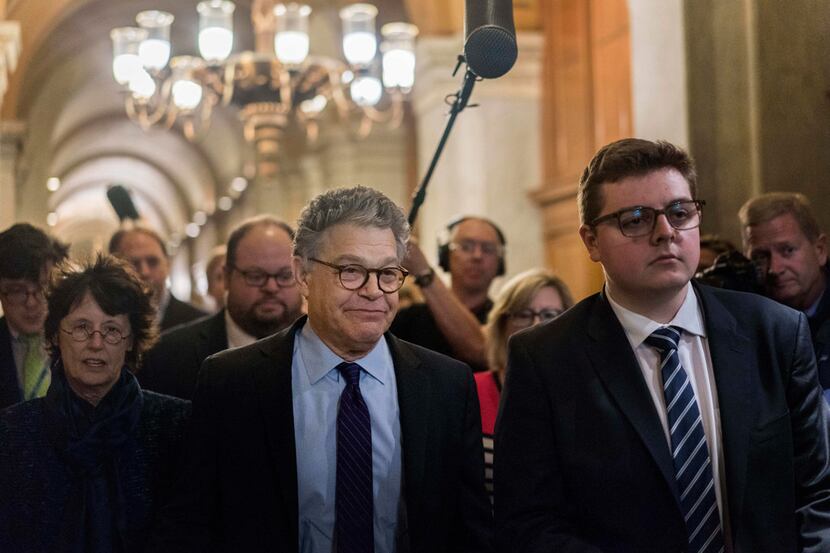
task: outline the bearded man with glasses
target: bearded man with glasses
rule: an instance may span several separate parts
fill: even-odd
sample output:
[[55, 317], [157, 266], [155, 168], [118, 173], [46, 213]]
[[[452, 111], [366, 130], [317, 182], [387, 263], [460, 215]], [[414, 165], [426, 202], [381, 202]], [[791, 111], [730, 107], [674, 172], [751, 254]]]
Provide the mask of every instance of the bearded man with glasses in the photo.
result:
[[50, 384], [51, 376], [43, 338], [43, 326], [48, 311], [44, 293], [53, 267], [67, 258], [68, 246], [51, 237], [41, 230], [28, 224], [19, 223], [0, 233], [0, 302], [4, 315], [0, 320], [0, 409], [19, 402], [44, 396]]
[[248, 219], [239, 224], [229, 236], [224, 267], [225, 307], [215, 314], [172, 329], [164, 333], [156, 346], [148, 353], [143, 367], [138, 375], [142, 388], [186, 399], [192, 398], [201, 364], [209, 356], [225, 349], [248, 345], [286, 328], [302, 314], [302, 299], [292, 269], [292, 252], [294, 231], [288, 224], [271, 216], [265, 215]]
[[684, 151], [668, 143], [625, 138], [601, 148], [584, 171], [579, 186], [580, 235], [591, 259], [601, 264], [606, 279], [603, 291], [582, 301], [552, 321], [518, 334], [510, 342], [507, 376], [495, 438], [495, 478], [496, 538], [499, 551], [518, 553], [551, 551], [639, 553], [681, 551], [692, 553], [830, 552], [830, 469], [827, 410], [818, 381], [806, 316], [760, 296], [707, 287], [690, 282], [698, 263], [702, 201], [697, 198], [694, 163]]
[[468, 365], [400, 340], [387, 331], [398, 307], [398, 293], [408, 273], [402, 268], [409, 228], [402, 210], [376, 190], [358, 187], [328, 191], [312, 200], [300, 216], [294, 247], [293, 267], [301, 293], [307, 300], [308, 314], [282, 332], [254, 344], [215, 355], [204, 363], [194, 397], [193, 433], [181, 487], [162, 523], [156, 542], [148, 550], [163, 552], [219, 551], [256, 553], [269, 551], [361, 553], [491, 551], [491, 513], [484, 486], [483, 450], [475, 385]]

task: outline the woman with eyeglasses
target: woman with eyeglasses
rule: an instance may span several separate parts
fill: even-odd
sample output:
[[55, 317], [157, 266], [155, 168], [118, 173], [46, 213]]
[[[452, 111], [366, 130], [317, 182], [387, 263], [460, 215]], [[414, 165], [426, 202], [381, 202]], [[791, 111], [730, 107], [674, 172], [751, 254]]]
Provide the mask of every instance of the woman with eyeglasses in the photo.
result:
[[517, 275], [507, 282], [500, 291], [490, 312], [485, 329], [487, 344], [488, 371], [474, 374], [480, 403], [485, 461], [485, 483], [492, 502], [493, 486], [493, 438], [501, 391], [506, 375], [508, 338], [513, 334], [538, 323], [551, 320], [573, 305], [573, 299], [569, 289], [561, 279], [547, 271], [539, 269], [533, 269]]
[[126, 553], [142, 551], [151, 525], [172, 484], [179, 446], [190, 411], [189, 402], [141, 390], [132, 373], [157, 335], [150, 291], [130, 266], [110, 256], [100, 256], [92, 263], [80, 269], [62, 271], [47, 296], [48, 310], [44, 334], [51, 354], [52, 381], [45, 397], [18, 404], [0, 413], [0, 551], [6, 553], [50, 551], [96, 553]]

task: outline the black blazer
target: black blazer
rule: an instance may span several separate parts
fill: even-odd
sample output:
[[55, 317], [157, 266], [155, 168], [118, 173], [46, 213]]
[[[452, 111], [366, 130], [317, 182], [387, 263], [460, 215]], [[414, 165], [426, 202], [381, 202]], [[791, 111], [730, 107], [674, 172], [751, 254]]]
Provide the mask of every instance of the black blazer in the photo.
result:
[[[495, 473], [496, 540], [500, 552], [685, 552], [686, 532], [679, 504], [670, 449], [632, 349], [622, 327], [603, 294], [586, 299], [554, 321], [519, 334], [511, 341], [507, 380], [496, 430]], [[830, 473], [828, 469], [827, 409], [821, 394], [805, 315], [759, 296], [695, 286], [704, 314], [719, 403], [729, 528], [735, 553], [830, 552]]]
[[145, 356], [141, 368], [136, 375], [142, 388], [164, 394], [185, 399], [192, 399], [199, 370], [203, 361], [212, 354], [228, 349], [228, 345], [224, 309], [218, 313], [171, 329], [163, 334], [158, 342]]
[[[162, 518], [162, 525], [149, 551], [188, 552], [213, 551], [254, 553], [298, 551], [298, 495], [291, 378], [291, 365], [295, 333], [306, 321], [305, 316], [285, 330], [249, 346], [228, 350], [210, 357], [202, 367], [194, 399], [194, 415], [190, 445], [178, 496]], [[485, 489], [478, 401], [471, 372], [466, 365], [385, 334], [394, 361], [398, 392], [403, 454], [403, 485], [406, 508], [400, 526], [409, 532], [398, 537], [398, 552], [425, 553], [491, 551], [491, 512]]]
[[170, 298], [159, 325], [161, 331], [207, 316], [207, 313], [189, 304], [179, 300], [170, 293]]
[[13, 404], [23, 401], [22, 393], [12, 348], [12, 338], [5, 317], [0, 317], [0, 410]]

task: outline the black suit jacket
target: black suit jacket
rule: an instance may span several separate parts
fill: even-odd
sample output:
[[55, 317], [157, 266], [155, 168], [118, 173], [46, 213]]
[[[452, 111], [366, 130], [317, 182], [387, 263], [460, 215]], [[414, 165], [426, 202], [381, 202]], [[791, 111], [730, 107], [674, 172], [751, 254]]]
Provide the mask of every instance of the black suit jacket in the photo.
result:
[[[586, 299], [554, 321], [519, 334], [511, 341], [508, 375], [496, 432], [495, 475], [496, 538], [499, 550], [514, 552], [685, 552], [686, 532], [679, 504], [670, 449], [636, 359], [620, 323], [603, 294]], [[802, 314], [759, 296], [695, 286], [704, 314], [719, 403], [729, 526], [735, 553], [830, 552], [830, 474], [828, 467], [827, 408], [821, 396], [806, 318]]]
[[[210, 357], [202, 367], [194, 400], [192, 435], [178, 497], [162, 517], [162, 524], [150, 551], [191, 552], [207, 550], [250, 553], [298, 551], [298, 495], [291, 378], [291, 365], [295, 333], [305, 322], [305, 316], [284, 331], [246, 347], [229, 350]], [[386, 335], [394, 361], [400, 414], [405, 512], [399, 525], [409, 531], [398, 537], [398, 552], [425, 553], [491, 551], [491, 513], [484, 485], [483, 457], [477, 395], [470, 369], [465, 364]]]
[[195, 389], [198, 373], [203, 361], [212, 354], [228, 349], [228, 345], [224, 309], [218, 313], [171, 329], [164, 333], [157, 344], [147, 353], [137, 375], [141, 388], [185, 399], [191, 399]]
[[168, 329], [206, 316], [207, 313], [189, 304], [179, 300], [170, 293], [170, 298], [164, 313], [160, 322], [160, 330], [164, 331]]
[[5, 317], [0, 317], [0, 410], [13, 404], [23, 401], [19, 379], [13, 353], [11, 340], [12, 338]]

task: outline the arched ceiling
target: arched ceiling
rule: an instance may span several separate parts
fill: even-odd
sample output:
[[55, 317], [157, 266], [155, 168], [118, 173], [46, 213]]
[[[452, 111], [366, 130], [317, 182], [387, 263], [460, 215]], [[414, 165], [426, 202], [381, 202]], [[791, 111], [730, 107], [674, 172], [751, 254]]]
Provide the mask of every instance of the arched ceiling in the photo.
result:
[[[43, 221], [50, 210], [58, 214], [55, 230], [67, 241], [90, 245], [101, 244], [118, 223], [105, 195], [107, 186], [117, 183], [128, 187], [142, 216], [169, 236], [181, 232], [196, 211], [214, 212], [216, 201], [251, 160], [252, 154], [244, 141], [236, 112], [229, 108], [215, 109], [209, 131], [199, 140], [190, 143], [177, 128], [144, 130], [128, 119], [124, 106], [124, 94], [111, 77], [111, 28], [132, 25], [137, 11], [160, 8], [176, 16], [172, 31], [172, 55], [197, 54], [197, 0], [7, 0], [6, 17], [20, 22], [24, 41], [19, 63], [3, 103], [2, 119], [25, 121], [27, 130], [19, 170], [22, 186], [18, 192], [18, 217], [33, 221]], [[313, 52], [339, 56], [337, 9], [348, 1], [318, 0], [310, 2], [313, 9], [311, 35]], [[253, 48], [253, 34], [250, 22], [251, 0], [238, 0], [235, 15], [235, 52]], [[405, 17], [402, 0], [375, 1], [382, 13], [378, 24]], [[45, 185], [49, 177], [60, 177], [61, 189], [50, 194]]]

